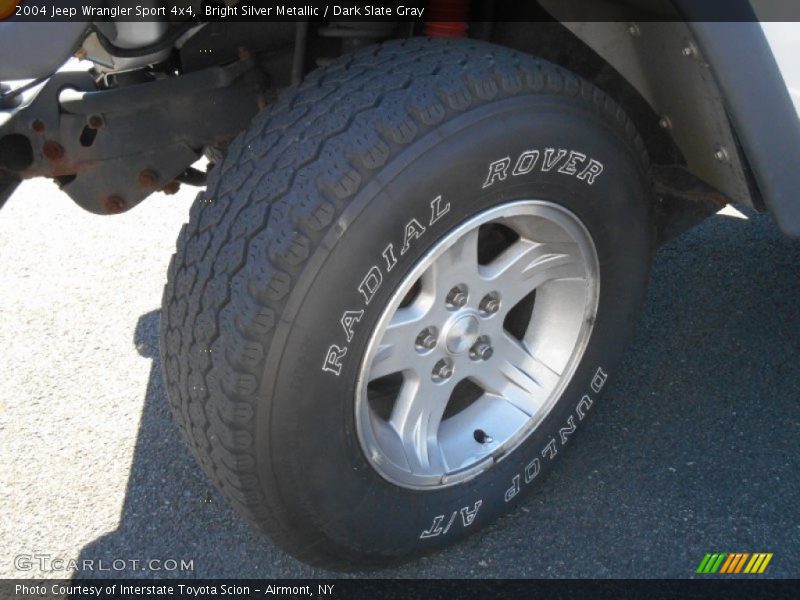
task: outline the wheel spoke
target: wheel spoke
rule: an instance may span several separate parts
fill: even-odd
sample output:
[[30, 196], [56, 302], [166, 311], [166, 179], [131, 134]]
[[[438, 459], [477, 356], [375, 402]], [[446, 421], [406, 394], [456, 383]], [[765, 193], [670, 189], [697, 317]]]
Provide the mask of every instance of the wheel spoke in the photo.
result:
[[369, 382], [384, 376], [414, 368], [418, 356], [415, 350], [415, 343], [418, 335], [424, 327], [423, 320], [425, 316], [425, 311], [413, 305], [397, 310], [386, 329], [376, 351], [368, 378]]
[[535, 415], [545, 404], [549, 396], [559, 381], [561, 375], [533, 357], [521, 343], [504, 332], [496, 339], [494, 356], [488, 361], [479, 365], [472, 378], [489, 394], [501, 397], [530, 416]]
[[518, 240], [490, 264], [481, 267], [481, 275], [495, 287], [502, 290], [502, 298], [506, 309], [510, 309], [537, 287], [549, 281], [564, 279], [582, 279], [586, 277], [585, 268], [577, 244], [566, 242], [557, 242], [537, 243], [526, 240]]
[[397, 399], [388, 423], [397, 434], [401, 442], [406, 460], [412, 472], [419, 475], [443, 474], [447, 469], [438, 440], [439, 426], [453, 388], [452, 381], [440, 384], [433, 383], [427, 376], [408, 377]]
[[475, 281], [478, 276], [478, 227], [466, 233], [460, 238], [440, 256], [436, 259], [429, 269], [434, 280], [437, 298], [445, 298], [449, 290], [455, 285]]

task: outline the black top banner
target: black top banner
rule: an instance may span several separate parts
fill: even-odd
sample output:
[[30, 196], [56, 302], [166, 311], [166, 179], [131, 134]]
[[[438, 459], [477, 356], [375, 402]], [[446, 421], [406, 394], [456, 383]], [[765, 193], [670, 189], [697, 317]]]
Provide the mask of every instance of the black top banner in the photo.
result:
[[800, 2], [793, 0], [464, 0], [386, 0], [360, 1], [352, 0], [320, 1], [202, 0], [0, 0], [0, 22], [97, 21], [103, 20], [140, 21], [252, 22], [261, 21], [362, 21], [421, 22], [462, 20], [465, 9], [469, 21], [550, 21], [553, 8], [572, 21], [722, 21], [732, 22], [755, 21], [800, 21]]

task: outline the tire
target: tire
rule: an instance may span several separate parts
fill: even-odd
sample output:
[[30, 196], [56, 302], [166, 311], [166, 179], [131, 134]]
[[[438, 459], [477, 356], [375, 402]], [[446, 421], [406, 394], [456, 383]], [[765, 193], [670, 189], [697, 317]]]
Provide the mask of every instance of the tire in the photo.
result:
[[[171, 263], [163, 300], [161, 336], [164, 376], [173, 415], [199, 464], [236, 510], [300, 560], [330, 567], [389, 563], [437, 550], [490, 523], [536, 485], [573, 436], [620, 359], [645, 293], [653, 241], [646, 152], [630, 121], [613, 101], [582, 79], [543, 60], [479, 42], [416, 39], [364, 49], [314, 73], [255, 121], [236, 141], [194, 205]], [[369, 426], [358, 420], [377, 418], [364, 373], [378, 333], [402, 287], [442, 240], [495, 210], [528, 211], [523, 218], [550, 219], [579, 240], [569, 247], [583, 266], [575, 294], [584, 307], [575, 330], [590, 332], [570, 358], [535, 428], [526, 420], [504, 443], [505, 452], [458, 476], [427, 479], [381, 467], [383, 446], [367, 455]], [[479, 343], [462, 321], [442, 334], [443, 344]], [[468, 375], [475, 346], [455, 357], [457, 376]], [[491, 221], [490, 236], [518, 235]], [[469, 322], [483, 324], [476, 302], [472, 297]], [[571, 306], [569, 302], [549, 302], [536, 296], [534, 306]]]

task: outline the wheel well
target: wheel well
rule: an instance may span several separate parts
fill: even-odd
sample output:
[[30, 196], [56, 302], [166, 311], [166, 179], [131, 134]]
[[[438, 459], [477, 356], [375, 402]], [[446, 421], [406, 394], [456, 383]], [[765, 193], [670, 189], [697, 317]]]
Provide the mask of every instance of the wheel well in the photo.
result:
[[[659, 117], [636, 89], [615, 69], [588, 45], [560, 23], [552, 19], [537, 3], [530, 6], [529, 20], [512, 22], [483, 20], [479, 4], [473, 3], [474, 20], [469, 26], [469, 36], [537, 56], [564, 67], [590, 81], [620, 104], [637, 128], [653, 161], [666, 164], [685, 164], [682, 155], [671, 136], [659, 126]], [[254, 49], [258, 48], [259, 40], [275, 39], [275, 44], [283, 43], [289, 49], [299, 42], [296, 38], [293, 42], [294, 27], [287, 23], [265, 24], [224, 23], [213, 26], [193, 38], [181, 52], [184, 67], [193, 70], [212, 63], [220, 56], [235, 55], [237, 47], [243, 45]], [[323, 57], [354, 50], [366, 43], [360, 36], [353, 39], [362, 43], [348, 45], [346, 40], [337, 45], [338, 37], [329, 37], [334, 29], [345, 39], [347, 33], [357, 34], [359, 28], [367, 28], [367, 33], [375, 29], [374, 24], [349, 24], [347, 28], [322, 27], [323, 32], [310, 35], [303, 41], [309, 47], [294, 57], [302, 62], [293, 68], [305, 72], [331, 60]], [[292, 59], [288, 53], [273, 56], [266, 67], [273, 85], [280, 87], [290, 85], [289, 76]], [[394, 32], [373, 32], [377, 36], [370, 43], [391, 37], [426, 34], [426, 30], [420, 24], [412, 30], [398, 27]], [[216, 52], [204, 54], [192, 49], [196, 46], [206, 47], [213, 44]]]
[[659, 117], [641, 95], [626, 79], [591, 48], [557, 21], [547, 22], [502, 22], [493, 24], [489, 40], [493, 43], [538, 56], [572, 71], [591, 82], [615, 100], [623, 109], [634, 123], [643, 139], [653, 162], [667, 164], [685, 164], [682, 154], [671, 138], [659, 124]]

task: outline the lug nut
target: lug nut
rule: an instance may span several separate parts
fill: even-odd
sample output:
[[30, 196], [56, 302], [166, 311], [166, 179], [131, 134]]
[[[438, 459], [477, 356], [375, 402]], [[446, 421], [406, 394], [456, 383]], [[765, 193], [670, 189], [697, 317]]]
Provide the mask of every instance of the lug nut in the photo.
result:
[[500, 302], [499, 295], [495, 292], [486, 295], [481, 301], [479, 305], [479, 310], [486, 316], [497, 313], [500, 307]]
[[454, 370], [452, 363], [447, 359], [442, 359], [437, 362], [434, 367], [432, 373], [432, 379], [437, 382], [444, 381], [452, 377]]
[[472, 347], [470, 350], [470, 355], [473, 360], [488, 360], [493, 354], [493, 350], [489, 338], [485, 336], [481, 336]]
[[457, 309], [466, 305], [468, 298], [467, 286], [460, 284], [450, 290], [446, 298], [446, 303], [450, 308]]
[[416, 339], [415, 345], [418, 351], [430, 350], [436, 347], [437, 341], [436, 329], [432, 327], [428, 327], [419, 334]]

